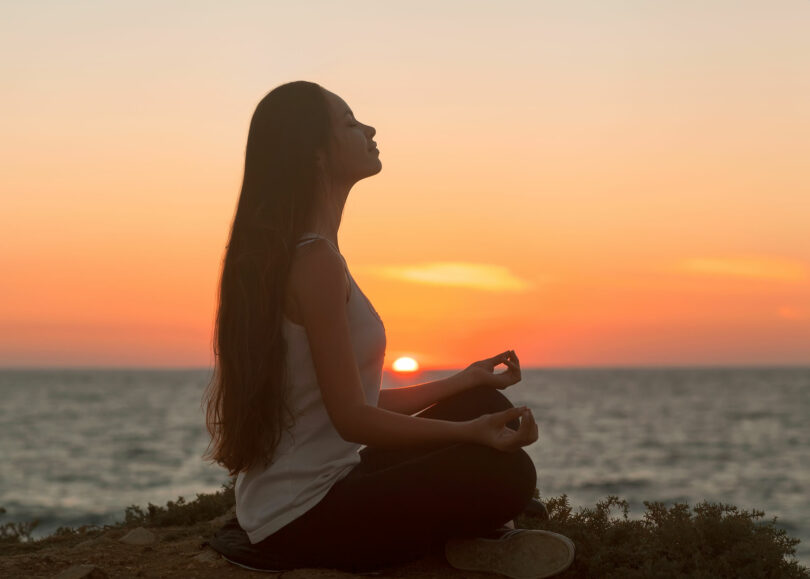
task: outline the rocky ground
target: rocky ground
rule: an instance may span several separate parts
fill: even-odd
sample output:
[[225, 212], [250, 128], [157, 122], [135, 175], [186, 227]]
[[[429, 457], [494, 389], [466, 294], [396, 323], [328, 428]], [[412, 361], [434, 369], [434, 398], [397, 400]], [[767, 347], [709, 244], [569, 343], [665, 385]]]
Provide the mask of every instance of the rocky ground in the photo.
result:
[[[642, 519], [629, 519], [627, 502], [611, 496], [592, 507], [583, 507], [574, 512], [565, 496], [547, 499], [550, 516], [547, 521], [520, 514], [515, 521], [518, 528], [543, 528], [572, 538], [578, 552], [572, 566], [558, 579], [617, 577], [638, 579], [651, 577], [714, 578], [810, 579], [810, 571], [795, 560], [795, 547], [800, 542], [763, 519], [765, 513], [744, 511], [733, 506], [702, 502], [690, 508], [687, 504], [666, 505], [649, 502]], [[285, 579], [375, 578], [441, 578], [495, 579], [497, 575], [456, 570], [448, 564], [440, 551], [404, 566], [392, 567], [373, 574], [354, 574], [326, 569], [299, 569], [276, 573], [252, 571], [229, 563], [206, 544], [216, 530], [234, 515], [232, 488], [210, 495], [201, 495], [189, 504], [181, 498], [163, 508], [150, 504], [147, 509], [127, 507], [125, 521], [117, 525], [62, 530], [33, 542], [24, 525], [0, 524], [0, 579], [37, 578], [82, 579], [167, 577], [178, 578], [281, 577]]]
[[23, 578], [96, 579], [107, 578], [161, 578], [166, 577], [212, 579], [216, 578], [279, 577], [286, 579], [325, 579], [358, 577], [371, 578], [430, 578], [443, 577], [492, 579], [493, 575], [460, 571], [453, 568], [438, 554], [401, 567], [391, 568], [375, 574], [357, 575], [328, 569], [300, 569], [271, 574], [248, 570], [231, 564], [204, 543], [229, 514], [211, 521], [187, 526], [152, 528], [122, 528], [49, 537], [31, 544], [2, 545], [0, 560], [0, 578]]

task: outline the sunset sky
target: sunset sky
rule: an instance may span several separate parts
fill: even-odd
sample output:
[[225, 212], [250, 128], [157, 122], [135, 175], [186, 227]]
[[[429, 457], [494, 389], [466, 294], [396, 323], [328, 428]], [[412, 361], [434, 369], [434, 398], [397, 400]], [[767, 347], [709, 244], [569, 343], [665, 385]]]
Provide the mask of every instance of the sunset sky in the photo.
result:
[[0, 366], [211, 366], [215, 302], [220, 265], [241, 182], [247, 129], [255, 104], [274, 87], [290, 80], [313, 80], [344, 98], [361, 121], [376, 127], [383, 170], [353, 187], [344, 214], [338, 241], [352, 273], [387, 325], [387, 367], [399, 356], [411, 356], [425, 367], [457, 367], [514, 348], [524, 367], [573, 366], [810, 364], [810, 1], [560, 1], [258, 2], [149, 2], [3, 2], [0, 6], [0, 127]]

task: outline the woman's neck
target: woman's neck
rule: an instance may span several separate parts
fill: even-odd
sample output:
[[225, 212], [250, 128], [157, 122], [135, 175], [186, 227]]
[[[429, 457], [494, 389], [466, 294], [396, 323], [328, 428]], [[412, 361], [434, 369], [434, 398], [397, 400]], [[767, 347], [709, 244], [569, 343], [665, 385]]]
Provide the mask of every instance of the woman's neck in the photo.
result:
[[325, 196], [325, 201], [320, 204], [308, 230], [313, 233], [323, 236], [333, 243], [335, 247], [339, 250], [338, 241], [338, 232], [342, 218], [342, 214], [348, 194], [347, 190], [335, 200], [334, 190], [331, 195]]

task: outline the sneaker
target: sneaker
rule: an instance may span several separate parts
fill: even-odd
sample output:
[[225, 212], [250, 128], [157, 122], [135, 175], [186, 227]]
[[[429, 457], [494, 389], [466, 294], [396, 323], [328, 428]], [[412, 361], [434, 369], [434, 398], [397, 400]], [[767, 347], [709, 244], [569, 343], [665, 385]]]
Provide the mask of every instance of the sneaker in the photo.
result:
[[498, 538], [451, 539], [445, 543], [445, 555], [449, 564], [457, 569], [498, 573], [514, 579], [539, 579], [553, 576], [565, 570], [572, 564], [575, 554], [575, 544], [567, 537], [550, 531], [515, 529], [503, 531]]

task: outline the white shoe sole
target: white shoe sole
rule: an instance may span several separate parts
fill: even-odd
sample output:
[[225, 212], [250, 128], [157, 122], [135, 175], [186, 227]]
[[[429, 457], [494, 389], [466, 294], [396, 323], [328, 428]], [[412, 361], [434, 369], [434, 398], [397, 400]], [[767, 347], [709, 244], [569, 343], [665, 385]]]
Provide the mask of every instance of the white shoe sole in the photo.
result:
[[445, 555], [448, 562], [457, 569], [498, 573], [514, 579], [540, 579], [553, 576], [566, 570], [574, 561], [575, 553], [574, 543], [568, 538], [562, 535], [548, 531], [536, 530], [522, 530], [518, 533], [512, 532], [503, 538], [497, 539], [474, 538], [470, 539], [452, 539], [445, 543]]
[[[223, 555], [222, 554], [223, 559], [224, 559], [230, 563], [245, 569], [258, 572], [271, 573], [283, 573], [288, 571], [292, 571], [294, 569], [277, 569], [279, 570], [264, 569], [253, 567], [246, 564], [235, 561]], [[355, 575], [370, 576], [380, 575], [383, 571], [368, 571], [366, 572], [362, 572], [354, 573]]]
[[253, 571], [269, 573], [282, 573], [290, 569], [282, 570], [262, 569], [260, 568], [252, 567], [246, 564], [238, 562], [227, 557], [222, 555], [223, 559], [234, 565]]

